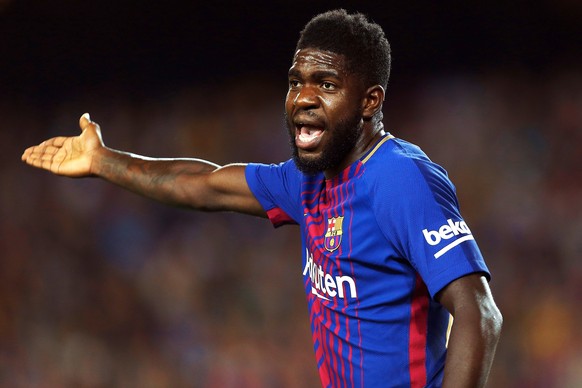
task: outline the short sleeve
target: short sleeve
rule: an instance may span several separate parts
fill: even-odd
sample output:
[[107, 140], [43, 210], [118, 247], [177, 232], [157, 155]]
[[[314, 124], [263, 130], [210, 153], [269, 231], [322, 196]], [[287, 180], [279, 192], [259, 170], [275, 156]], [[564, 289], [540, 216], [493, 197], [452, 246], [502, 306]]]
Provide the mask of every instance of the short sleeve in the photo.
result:
[[379, 195], [374, 196], [378, 222], [385, 236], [394, 246], [397, 252], [410, 262], [422, 278], [432, 297], [453, 280], [472, 273], [482, 273], [489, 279], [489, 271], [471, 231], [461, 215], [454, 187], [444, 169], [430, 161], [423, 153], [396, 159], [391, 170], [396, 172], [375, 182], [375, 190]]
[[280, 164], [258, 164], [254, 163], [248, 164], [245, 170], [246, 179], [250, 189], [261, 205], [266, 212], [270, 220], [276, 228], [285, 224], [297, 224], [301, 218], [302, 214], [300, 199], [301, 175], [291, 160]]

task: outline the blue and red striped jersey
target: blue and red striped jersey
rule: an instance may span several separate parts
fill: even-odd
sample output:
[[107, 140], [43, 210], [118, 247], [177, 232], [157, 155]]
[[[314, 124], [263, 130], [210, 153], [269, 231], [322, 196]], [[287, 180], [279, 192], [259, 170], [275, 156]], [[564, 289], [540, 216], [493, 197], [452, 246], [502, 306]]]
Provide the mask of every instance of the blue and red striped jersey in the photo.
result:
[[387, 134], [365, 155], [333, 179], [326, 180], [323, 174], [312, 176], [302, 174], [291, 160], [280, 164], [248, 164], [246, 178], [251, 190], [264, 208], [275, 226], [291, 223], [300, 225], [303, 248], [302, 270], [310, 317], [313, 342], [322, 387], [437, 387], [441, 385], [446, 354], [446, 343], [450, 314], [434, 300], [435, 294], [452, 281], [467, 274], [481, 272], [489, 278], [489, 272], [471, 232], [461, 216], [455, 190], [444, 169], [431, 161], [418, 147]]

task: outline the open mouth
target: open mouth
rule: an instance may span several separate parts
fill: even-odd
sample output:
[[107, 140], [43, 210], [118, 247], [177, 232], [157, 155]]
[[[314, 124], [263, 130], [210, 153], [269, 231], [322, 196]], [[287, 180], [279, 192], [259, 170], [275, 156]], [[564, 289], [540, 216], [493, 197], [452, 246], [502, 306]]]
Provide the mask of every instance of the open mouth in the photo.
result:
[[324, 132], [323, 128], [311, 125], [304, 124], [299, 122], [296, 126], [295, 142], [298, 148], [306, 150], [310, 150], [315, 148], [319, 145], [322, 136]]

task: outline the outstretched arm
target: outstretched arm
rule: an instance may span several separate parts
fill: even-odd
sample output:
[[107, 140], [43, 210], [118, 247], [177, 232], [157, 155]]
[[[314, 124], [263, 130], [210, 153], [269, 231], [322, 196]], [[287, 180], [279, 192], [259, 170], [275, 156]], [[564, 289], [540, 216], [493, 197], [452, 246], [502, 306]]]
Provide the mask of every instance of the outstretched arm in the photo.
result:
[[73, 137], [55, 137], [35, 146], [26, 149], [22, 156], [22, 160], [30, 165], [47, 170], [59, 175], [75, 177], [97, 176], [141, 195], [172, 205], [207, 211], [234, 211], [266, 217], [264, 211], [248, 187], [244, 173], [245, 165], [235, 164], [222, 167], [210, 162], [198, 159], [154, 159], [114, 150], [105, 146], [102, 140], [99, 125], [91, 120], [87, 113], [80, 117], [81, 135]]
[[444, 373], [443, 387], [465, 387], [469, 388], [484, 387], [487, 381], [499, 338], [502, 324], [502, 317], [493, 299], [487, 282], [484, 277], [479, 274], [472, 274], [453, 281], [437, 295], [437, 300], [447, 308], [454, 318], [450, 336]]

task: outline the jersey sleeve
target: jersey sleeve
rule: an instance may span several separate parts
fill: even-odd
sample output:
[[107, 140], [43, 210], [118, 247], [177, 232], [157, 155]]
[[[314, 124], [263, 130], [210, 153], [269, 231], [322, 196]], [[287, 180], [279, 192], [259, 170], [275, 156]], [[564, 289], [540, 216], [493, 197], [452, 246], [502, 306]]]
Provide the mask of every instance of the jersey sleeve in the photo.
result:
[[375, 197], [378, 221], [386, 238], [394, 244], [396, 251], [409, 261], [425, 282], [432, 297], [453, 280], [472, 273], [482, 273], [490, 280], [490, 274], [471, 231], [461, 216], [455, 190], [444, 169], [433, 163], [426, 156], [418, 155], [411, 157], [397, 158], [390, 171], [396, 171], [387, 179], [378, 179], [376, 190], [383, 194]]
[[276, 228], [285, 224], [298, 224], [302, 214], [300, 198], [301, 175], [291, 160], [280, 164], [260, 164], [254, 163], [248, 164], [245, 170], [245, 174], [247, 182], [251, 191], [267, 213], [270, 220]]

